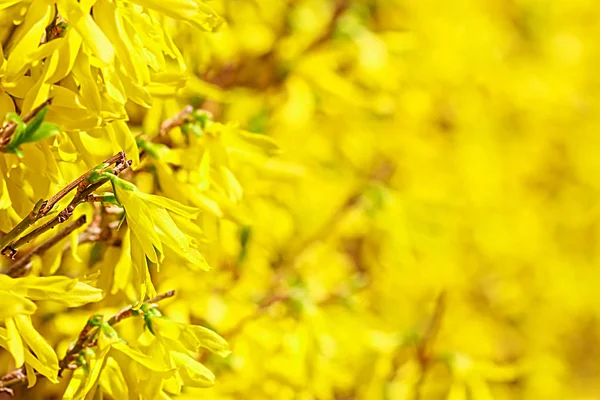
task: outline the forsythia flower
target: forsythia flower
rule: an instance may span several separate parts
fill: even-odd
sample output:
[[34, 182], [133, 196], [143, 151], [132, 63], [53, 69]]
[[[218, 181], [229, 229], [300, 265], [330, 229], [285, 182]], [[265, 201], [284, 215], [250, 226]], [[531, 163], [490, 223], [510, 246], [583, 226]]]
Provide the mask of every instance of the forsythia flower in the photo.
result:
[[[130, 273], [126, 271], [117, 272], [124, 283], [133, 280], [133, 284], [139, 294], [139, 301], [143, 300], [147, 294], [151, 297], [157, 295], [148, 272], [148, 261], [158, 266], [164, 258], [165, 250], [163, 246], [167, 247], [190, 263], [201, 269], [209, 269], [208, 265], [198, 250], [195, 239], [180, 229], [173, 219], [174, 215], [191, 220], [197, 216], [198, 210], [164, 197], [143, 193], [133, 184], [123, 180], [111, 174], [106, 175], [113, 184], [116, 199], [124, 209], [128, 227], [126, 246], [130, 246], [132, 266], [135, 270]], [[181, 226], [185, 226], [182, 220]]]
[[[177, 394], [181, 392], [181, 384], [204, 387], [214, 384], [214, 375], [205, 367], [191, 356], [202, 346], [224, 357], [228, 354], [227, 343], [217, 334], [205, 328], [191, 325], [179, 324], [167, 320], [156, 311], [143, 306], [142, 311], [148, 327], [154, 331], [157, 338], [153, 339], [144, 334], [138, 339], [146, 350], [141, 351], [131, 347], [107, 324], [101, 324], [98, 336], [98, 347], [87, 355], [86, 369], [77, 369], [63, 398], [71, 400], [81, 399], [95, 390], [105, 390], [115, 398], [126, 398], [131, 393], [137, 393], [143, 398], [169, 398], [167, 393]], [[181, 343], [171, 339], [180, 339]]]
[[0, 346], [8, 350], [14, 358], [17, 368], [26, 363], [28, 379], [32, 379], [33, 368], [52, 380], [56, 381], [58, 370], [58, 360], [54, 351], [41, 335], [33, 327], [30, 315], [34, 314], [37, 308], [31, 300], [42, 300], [51, 301], [69, 307], [77, 307], [92, 302], [96, 302], [102, 299], [101, 291], [75, 279], [71, 279], [64, 277], [39, 277], [29, 276], [24, 278], [14, 279], [4, 275], [0, 275], [0, 320], [4, 320], [5, 328], [0, 328]]

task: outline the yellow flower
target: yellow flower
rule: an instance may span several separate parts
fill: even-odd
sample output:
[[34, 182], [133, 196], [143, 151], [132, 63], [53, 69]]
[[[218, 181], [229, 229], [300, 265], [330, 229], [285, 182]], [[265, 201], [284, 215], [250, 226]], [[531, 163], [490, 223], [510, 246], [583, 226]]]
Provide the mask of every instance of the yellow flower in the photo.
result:
[[176, 374], [165, 382], [166, 390], [177, 395], [181, 390], [182, 386], [197, 387], [208, 387], [215, 384], [215, 377], [212, 372], [196, 359], [196, 354], [202, 347], [224, 358], [230, 354], [227, 342], [219, 335], [213, 331], [204, 327], [176, 322], [157, 314], [146, 319], [147, 326], [155, 336], [157, 342], [151, 342], [151, 346], [156, 347], [157, 358], [169, 361], [176, 369]]
[[215, 332], [202, 326], [192, 325], [176, 322], [164, 317], [153, 317], [150, 321], [150, 325], [154, 333], [164, 339], [169, 340], [169, 348], [183, 352], [188, 351], [193, 352], [197, 352], [200, 348], [204, 348], [222, 357], [226, 357], [230, 352], [227, 341]]
[[[181, 230], [172, 217], [179, 218], [193, 219], [197, 216], [198, 210], [167, 198], [142, 192], [133, 184], [123, 180], [112, 174], [105, 174], [113, 183], [116, 198], [124, 209], [129, 232], [127, 238], [129, 242], [132, 262], [134, 269], [131, 273], [131, 277], [138, 288], [138, 301], [142, 301], [147, 293], [151, 298], [156, 292], [151, 281], [148, 269], [148, 261], [158, 266], [164, 260], [165, 246], [196, 267], [206, 270], [210, 268], [198, 249], [196, 240], [188, 234]], [[120, 275], [128, 275], [128, 272], [121, 271]], [[188, 224], [180, 223], [184, 227]]]
[[[57, 380], [58, 366], [58, 360], [54, 351], [41, 335], [33, 327], [30, 315], [34, 314], [37, 308], [31, 300], [41, 300], [52, 301], [70, 307], [74, 307], [101, 300], [102, 296], [101, 291], [75, 279], [64, 277], [42, 277], [30, 276], [15, 279], [5, 275], [0, 275], [0, 320], [4, 320], [5, 328], [0, 328], [0, 346], [8, 350], [14, 358], [16, 366], [19, 367], [25, 363], [27, 368], [33, 368], [53, 381]], [[34, 379], [35, 375], [28, 374], [28, 379]]]
[[204, 259], [196, 247], [195, 240], [180, 230], [174, 221], [170, 214], [171, 213], [190, 219], [197, 217], [198, 210], [167, 198], [140, 192], [134, 184], [117, 179], [121, 182], [115, 185], [115, 195], [125, 210], [128, 224], [135, 239], [142, 249], [149, 261], [158, 264], [163, 257], [163, 245], [177, 252], [189, 261], [207, 267]]

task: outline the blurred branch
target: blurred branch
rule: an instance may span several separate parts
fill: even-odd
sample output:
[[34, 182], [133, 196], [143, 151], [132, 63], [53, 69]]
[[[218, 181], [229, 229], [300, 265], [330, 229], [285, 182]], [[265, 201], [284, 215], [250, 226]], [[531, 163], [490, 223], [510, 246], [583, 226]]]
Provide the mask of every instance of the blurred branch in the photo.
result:
[[331, 38], [334, 32], [338, 22], [340, 18], [349, 7], [351, 2], [350, 0], [336, 0], [335, 3], [334, 10], [332, 16], [328, 25], [324, 32], [315, 40], [311, 43], [305, 51], [309, 52], [317, 48]]
[[228, 332], [222, 335], [226, 339], [230, 338], [236, 335], [241, 332], [246, 325], [250, 322], [257, 319], [259, 315], [260, 315], [273, 305], [290, 299], [290, 296], [286, 294], [276, 294], [274, 295], [265, 297], [258, 304], [257, 312], [245, 317], [241, 320]]
[[177, 114], [171, 117], [166, 120], [161, 124], [159, 132], [159, 136], [163, 136], [167, 134], [170, 130], [174, 128], [182, 125], [186, 122], [186, 118], [195, 110], [191, 105], [186, 105], [184, 109]]
[[415, 386], [415, 395], [414, 400], [421, 400], [422, 388], [424, 384], [427, 373], [434, 359], [433, 356], [433, 348], [437, 337], [441, 328], [442, 319], [446, 309], [446, 293], [442, 291], [437, 298], [433, 314], [427, 327], [417, 346], [416, 352], [418, 361], [420, 366], [420, 373], [419, 378]]
[[[435, 359], [433, 356], [433, 348], [441, 327], [442, 319], [446, 309], [446, 295], [444, 291], [437, 296], [433, 313], [423, 333], [416, 342], [415, 350], [417, 361], [419, 365], [419, 375], [414, 387], [414, 400], [420, 400], [422, 395], [422, 390], [427, 373], [432, 364]], [[397, 372], [403, 361], [407, 361], [408, 357], [405, 353], [407, 342], [397, 348], [393, 357], [390, 372], [387, 378], [388, 385], [392, 383], [396, 378]], [[414, 344], [412, 340], [408, 343]]]
[[303, 240], [295, 241], [296, 245], [285, 253], [277, 260], [276, 265], [289, 264], [315, 243], [329, 235], [343, 218], [345, 214], [354, 208], [360, 201], [369, 185], [373, 182], [377, 182], [388, 183], [394, 173], [395, 167], [390, 161], [383, 160], [376, 165], [365, 180], [355, 189], [341, 206], [325, 221], [317, 231]]

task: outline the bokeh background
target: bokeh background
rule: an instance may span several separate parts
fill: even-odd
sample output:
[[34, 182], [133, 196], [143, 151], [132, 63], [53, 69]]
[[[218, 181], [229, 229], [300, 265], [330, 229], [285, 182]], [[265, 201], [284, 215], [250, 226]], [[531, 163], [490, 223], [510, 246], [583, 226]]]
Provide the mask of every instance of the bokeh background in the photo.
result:
[[600, 181], [598, 85], [600, 7], [593, 1], [488, 0], [450, 2], [425, 0], [303, 1], [233, 0], [212, 3], [229, 25], [218, 33], [198, 36], [183, 29], [177, 37], [199, 81], [187, 87], [202, 107], [212, 111], [218, 119], [239, 121], [244, 128], [274, 137], [285, 151], [283, 157], [295, 179], [257, 188], [249, 205], [256, 213], [246, 257], [239, 263], [224, 259], [199, 287], [178, 279], [182, 289], [198, 292], [197, 312], [230, 340], [234, 355], [218, 374], [219, 384], [201, 396], [214, 399], [600, 399], [599, 335], [598, 192]]
[[[237, 171], [244, 190], [243, 215], [232, 211], [226, 220], [205, 218], [203, 230], [212, 239], [202, 250], [213, 269], [203, 273], [168, 264], [157, 278], [159, 291], [176, 289], [181, 301], [165, 304], [164, 314], [212, 327], [230, 342], [232, 355], [225, 359], [207, 356], [203, 361], [217, 375], [218, 384], [210, 389], [191, 389], [176, 398], [222, 400], [359, 400], [600, 399], [600, 278], [599, 261], [600, 115], [599, 111], [600, 11], [597, 1], [491, 0], [215, 0], [208, 2], [226, 22], [215, 34], [172, 21], [169, 28], [186, 61], [189, 77], [184, 89], [155, 94], [150, 110], [128, 104], [131, 129], [146, 133], [187, 104], [210, 111], [217, 121], [237, 121], [242, 128], [274, 138], [284, 152], [257, 171]], [[55, 327], [76, 335], [82, 323], [61, 328]]]

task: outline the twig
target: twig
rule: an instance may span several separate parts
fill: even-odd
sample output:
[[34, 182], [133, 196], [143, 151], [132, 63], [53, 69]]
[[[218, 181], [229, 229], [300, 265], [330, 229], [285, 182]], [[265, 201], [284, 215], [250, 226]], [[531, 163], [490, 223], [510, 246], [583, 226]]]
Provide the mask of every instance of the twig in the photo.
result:
[[9, 387], [25, 381], [27, 380], [25, 368], [24, 366], [11, 371], [0, 379], [0, 393], [5, 392], [12, 396], [14, 395], [13, 390]]
[[289, 300], [290, 296], [286, 294], [274, 294], [276, 295], [265, 297], [257, 304], [258, 308], [257, 312], [247, 316], [243, 318], [231, 329], [226, 333], [222, 335], [226, 339], [230, 338], [236, 335], [241, 332], [248, 323], [254, 320], [261, 314], [273, 305], [279, 303]]
[[[60, 200], [71, 191], [80, 185], [88, 178], [95, 168], [92, 168], [81, 176], [73, 181], [68, 185], [47, 201], [40, 211], [45, 214], [49, 212], [54, 206]], [[114, 163], [119, 164], [123, 164], [126, 160], [125, 152], [121, 151], [104, 161], [103, 163], [111, 165]]]
[[416, 349], [417, 357], [420, 367], [420, 373], [419, 378], [415, 386], [414, 396], [414, 400], [420, 400], [422, 392], [422, 388], [425, 381], [426, 375], [431, 365], [433, 358], [433, 347], [441, 327], [442, 318], [445, 312], [446, 306], [446, 296], [445, 292], [441, 292], [436, 301], [434, 312], [426, 329], [421, 339], [418, 344]]
[[[0, 149], [7, 145], [10, 140], [10, 138], [18, 126], [16, 122], [12, 121], [9, 121], [0, 128]], [[33, 109], [27, 114], [21, 120], [26, 123], [32, 119], [39, 112], [45, 107], [51, 104], [53, 99], [51, 97]]]
[[314, 244], [323, 239], [327, 238], [330, 233], [335, 229], [346, 214], [359, 204], [367, 188], [374, 182], [378, 182], [387, 184], [393, 175], [394, 169], [394, 165], [387, 160], [378, 161], [378, 162], [368, 175], [364, 181], [360, 183], [357, 187], [345, 201], [316, 232], [302, 240], [296, 240], [286, 253], [281, 254], [280, 258], [276, 263], [277, 266], [290, 264]]
[[[0, 246], [2, 254], [7, 255], [12, 259], [16, 253], [17, 248], [30, 241], [41, 234], [70, 218], [75, 208], [86, 200], [90, 194], [99, 188], [109, 180], [107, 178], [103, 178], [90, 185], [88, 178], [96, 168], [93, 168], [72, 182], [47, 201], [42, 201], [38, 202], [30, 214], [0, 240]], [[68, 206], [64, 209], [54, 218], [15, 241], [18, 236], [30, 226], [49, 213], [57, 202], [77, 187], [77, 192]], [[120, 173], [131, 165], [131, 161], [126, 159], [125, 152], [120, 152], [104, 161], [104, 164], [110, 165], [116, 162], [116, 165], [112, 172], [115, 175]]]
[[[111, 326], [116, 324], [122, 320], [130, 317], [136, 314], [132, 311], [134, 307], [130, 305], [122, 309], [116, 314], [111, 317], [107, 322]], [[169, 290], [169, 291], [162, 293], [151, 299], [145, 301], [144, 304], [148, 304], [151, 305], [163, 300], [174, 296], [176, 290]]]
[[336, 0], [333, 13], [329, 23], [325, 31], [305, 49], [306, 53], [313, 50], [317, 48], [331, 38], [341, 17], [351, 4], [350, 0]]
[[[93, 203], [94, 208], [94, 212], [91, 223], [87, 227], [85, 231], [80, 234], [78, 240], [79, 244], [94, 242], [101, 239], [102, 236], [111, 237], [110, 232], [105, 231], [103, 225], [105, 218], [103, 219], [104, 209], [98, 202]], [[70, 243], [66, 243], [65, 250], [70, 247]]]
[[55, 245], [72, 232], [82, 226], [86, 221], [86, 216], [83, 215], [70, 224], [64, 229], [46, 241], [31, 250], [25, 255], [12, 264], [6, 274], [14, 278], [15, 277], [23, 276], [31, 260], [34, 255], [42, 255], [50, 248]]
[[162, 136], [166, 135], [170, 130], [176, 127], [184, 124], [186, 119], [195, 109], [190, 105], [186, 105], [182, 111], [170, 118], [164, 121], [160, 126], [159, 135]]

